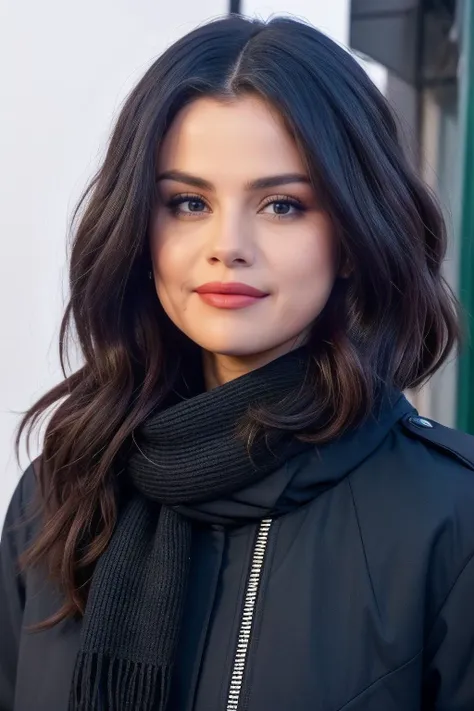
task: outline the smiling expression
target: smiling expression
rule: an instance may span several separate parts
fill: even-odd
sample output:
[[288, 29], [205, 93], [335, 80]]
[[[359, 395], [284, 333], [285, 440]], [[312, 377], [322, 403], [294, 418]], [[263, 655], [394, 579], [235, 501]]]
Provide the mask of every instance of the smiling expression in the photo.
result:
[[150, 247], [157, 293], [164, 310], [177, 327], [207, 352], [234, 356], [249, 356], [261, 353], [282, 354], [303, 342], [311, 326], [326, 304], [335, 279], [336, 255], [332, 224], [309, 180], [305, 164], [292, 137], [277, 112], [261, 99], [251, 95], [224, 102], [209, 98], [198, 98], [179, 113], [160, 147], [157, 160], [158, 198], [150, 233]]

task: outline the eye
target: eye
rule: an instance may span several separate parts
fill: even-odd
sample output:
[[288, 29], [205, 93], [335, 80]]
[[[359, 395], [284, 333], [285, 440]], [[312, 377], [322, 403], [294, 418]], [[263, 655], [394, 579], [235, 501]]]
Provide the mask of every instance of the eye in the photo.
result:
[[[274, 218], [279, 219], [296, 217], [305, 211], [304, 205], [298, 200], [285, 196], [276, 196], [267, 199], [260, 211], [265, 214], [269, 214]], [[272, 208], [269, 210], [266, 208]]]
[[206, 211], [207, 205], [201, 197], [197, 195], [186, 194], [182, 194], [174, 197], [167, 203], [167, 207], [173, 215], [178, 216], [187, 217], [201, 214]]

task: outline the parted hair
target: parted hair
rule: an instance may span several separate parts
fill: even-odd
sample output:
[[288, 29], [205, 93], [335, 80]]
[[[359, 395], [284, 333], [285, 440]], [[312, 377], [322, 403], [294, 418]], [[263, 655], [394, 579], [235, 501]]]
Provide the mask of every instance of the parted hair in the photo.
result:
[[[318, 445], [355, 426], [367, 415], [381, 386], [403, 390], [420, 385], [442, 365], [458, 339], [457, 304], [441, 275], [448, 237], [438, 204], [403, 153], [395, 120], [388, 103], [350, 53], [306, 23], [279, 17], [266, 22], [232, 16], [202, 25], [173, 44], [151, 66], [126, 100], [114, 127], [103, 163], [87, 188], [74, 214], [69, 277], [70, 296], [61, 325], [59, 349], [65, 379], [39, 399], [23, 417], [18, 431], [17, 446], [25, 434], [28, 439], [45, 414], [54, 411], [46, 427], [38, 478], [42, 525], [22, 563], [27, 566], [42, 565], [63, 592], [64, 605], [47, 624], [84, 613], [91, 571], [110, 540], [117, 520], [120, 476], [134, 429], [167, 398], [179, 374], [197, 353], [166, 317], [147, 272], [150, 268], [148, 231], [156, 196], [156, 153], [177, 112], [200, 96], [228, 99], [251, 93], [264, 99], [279, 111], [304, 157], [312, 181], [333, 224], [346, 277], [337, 279], [326, 307], [315, 324], [309, 342], [311, 377], [305, 395], [271, 409], [253, 406], [240, 433], [251, 440], [264, 429], [288, 429]], [[67, 375], [67, 352], [71, 335], [81, 349], [83, 366]]]

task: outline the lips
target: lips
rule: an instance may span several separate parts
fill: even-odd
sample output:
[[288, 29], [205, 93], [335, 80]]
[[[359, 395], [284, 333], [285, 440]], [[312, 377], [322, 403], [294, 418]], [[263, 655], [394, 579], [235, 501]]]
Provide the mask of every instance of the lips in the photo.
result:
[[227, 282], [229, 283], [215, 282], [210, 282], [196, 288], [195, 291], [200, 294], [216, 294], [235, 295], [248, 296], [256, 298], [262, 298], [268, 295], [268, 294], [249, 285], [241, 283]]
[[212, 282], [203, 285], [195, 289], [200, 298], [208, 305], [220, 309], [243, 309], [258, 303], [262, 301], [268, 294], [256, 288], [246, 284], [240, 283], [230, 283]]

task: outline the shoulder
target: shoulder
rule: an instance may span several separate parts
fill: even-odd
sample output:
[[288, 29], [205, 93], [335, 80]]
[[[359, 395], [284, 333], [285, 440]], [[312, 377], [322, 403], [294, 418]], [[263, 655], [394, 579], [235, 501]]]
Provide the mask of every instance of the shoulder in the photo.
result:
[[411, 511], [410, 501], [412, 501], [418, 518], [423, 517], [423, 513], [436, 515], [448, 512], [458, 505], [468, 511], [474, 527], [474, 437], [464, 433], [444, 426], [430, 419], [419, 416], [413, 408], [396, 421], [383, 443], [372, 455], [360, 473], [360, 483], [364, 492], [377, 501], [388, 498], [391, 502], [405, 505], [407, 514]]
[[37, 473], [38, 459], [32, 462], [23, 473], [16, 487], [7, 510], [2, 533], [1, 542], [3, 553], [7, 547], [19, 556], [27, 548], [33, 535], [33, 531], [36, 525], [35, 505], [37, 501], [38, 488]]
[[470, 435], [444, 426], [428, 418], [418, 416], [416, 412], [404, 416], [398, 423], [394, 436], [393, 460], [388, 469], [395, 469], [399, 479], [405, 483], [409, 490], [423, 494], [427, 510], [432, 506], [433, 513], [458, 514], [463, 517], [468, 528], [472, 528], [473, 544], [474, 549], [474, 437]]
[[367, 553], [373, 571], [387, 571], [386, 562], [390, 559], [397, 577], [406, 579], [411, 575], [417, 587], [425, 590], [430, 615], [434, 615], [457, 580], [471, 563], [474, 555], [474, 437], [446, 427], [430, 419], [419, 417], [414, 409], [398, 420], [382, 444], [351, 478], [354, 504]]
[[402, 450], [408, 455], [406, 463], [407, 473], [406, 480], [412, 482], [412, 488], [421, 493], [417, 516], [430, 542], [429, 589], [432, 597], [440, 606], [456, 584], [459, 588], [458, 580], [464, 580], [463, 586], [468, 586], [470, 596], [474, 594], [473, 562], [474, 558], [474, 436], [444, 426], [431, 419], [411, 413], [400, 420], [399, 429]]
[[377, 535], [382, 531], [404, 540], [409, 548], [416, 544], [430, 546], [435, 541], [445, 540], [447, 549], [452, 543], [452, 562], [459, 555], [458, 562], [465, 560], [474, 552], [474, 437], [444, 426], [430, 419], [422, 417], [413, 409], [403, 415], [396, 423], [382, 444], [356, 473], [353, 482], [356, 501], [363, 508]]
[[392, 430], [391, 436], [382, 448], [380, 455], [384, 471], [381, 477], [385, 485], [396, 501], [398, 496], [406, 505], [406, 515], [412, 513], [421, 524], [426, 516], [427, 521], [449, 518], [458, 519], [472, 538], [472, 545], [474, 551], [474, 436], [446, 427], [428, 418], [419, 416], [414, 410], [401, 418]]
[[434, 599], [441, 600], [445, 594], [474, 556], [474, 436], [446, 427], [431, 419], [420, 416], [413, 410], [399, 420], [385, 449], [384, 462], [387, 470], [381, 478], [394, 507], [399, 521], [398, 536], [402, 530], [406, 533], [407, 556], [416, 555], [416, 550], [425, 559], [430, 579], [429, 588]]
[[474, 552], [474, 436], [444, 426], [431, 419], [419, 416], [416, 412], [406, 415], [399, 421], [392, 441], [393, 447], [393, 461], [387, 461], [388, 469], [391, 473], [395, 484], [399, 481], [406, 487], [407, 496], [412, 497], [418, 502], [417, 516], [422, 523], [424, 515], [429, 520], [450, 520], [464, 532], [470, 546]]
[[419, 442], [426, 448], [438, 452], [444, 456], [444, 462], [446, 466], [456, 469], [460, 468], [474, 471], [474, 436], [444, 426], [430, 419], [414, 414], [408, 414], [400, 420], [402, 431], [409, 439]]

